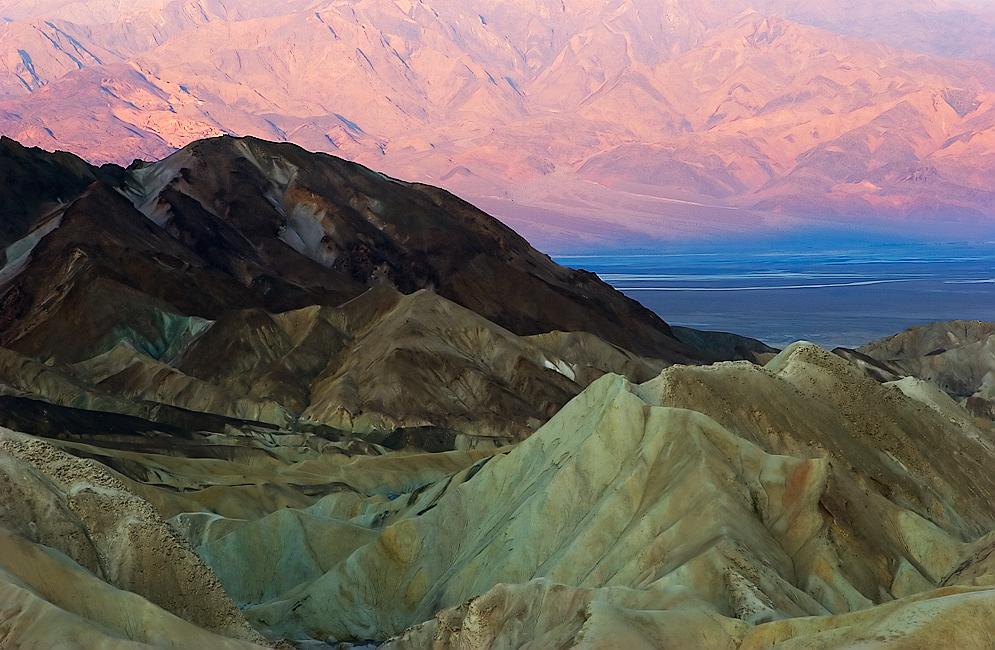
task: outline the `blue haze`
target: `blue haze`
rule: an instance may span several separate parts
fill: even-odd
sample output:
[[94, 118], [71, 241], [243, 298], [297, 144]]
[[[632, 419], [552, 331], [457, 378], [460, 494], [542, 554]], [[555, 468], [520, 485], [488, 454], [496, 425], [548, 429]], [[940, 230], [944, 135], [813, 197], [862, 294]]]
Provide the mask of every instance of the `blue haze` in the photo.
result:
[[963, 243], [849, 241], [831, 243], [810, 239], [755, 246], [701, 246], [669, 244], [651, 253], [602, 252], [592, 255], [554, 256], [558, 263], [595, 272], [604, 280], [657, 313], [669, 323], [702, 329], [735, 332], [781, 348], [794, 340], [808, 340], [830, 349], [837, 346], [855, 347], [923, 323], [956, 319], [995, 321], [995, 242]]

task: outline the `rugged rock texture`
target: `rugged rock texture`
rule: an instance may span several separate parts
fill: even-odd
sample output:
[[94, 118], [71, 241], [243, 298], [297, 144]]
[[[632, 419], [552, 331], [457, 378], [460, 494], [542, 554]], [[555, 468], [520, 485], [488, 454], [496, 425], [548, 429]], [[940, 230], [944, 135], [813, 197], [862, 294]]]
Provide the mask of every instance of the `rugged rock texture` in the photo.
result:
[[[53, 156], [7, 144], [15, 162], [72, 179], [84, 173], [99, 179], [52, 205], [48, 183], [20, 188], [25, 210], [21, 238], [9, 245], [0, 301], [0, 374], [13, 396], [45, 400], [66, 407], [106, 411], [188, 429], [222, 432], [225, 419], [293, 430], [315, 426], [355, 432], [393, 447], [413, 446], [438, 450], [521, 441], [600, 374], [615, 372], [643, 381], [670, 363], [742, 357], [766, 346], [730, 334], [716, 347], [706, 339], [680, 342], [660, 318], [588, 273], [559, 267], [502, 224], [442, 190], [396, 181], [331, 156], [308, 153], [293, 145], [227, 137], [195, 143], [159, 163], [99, 171], [68, 155]], [[22, 401], [5, 420], [44, 435], [50, 430]]]
[[995, 423], [971, 416], [950, 394], [987, 390], [987, 324], [940, 324], [837, 356], [804, 342], [780, 352], [734, 335], [671, 328], [591, 275], [558, 267], [500, 224], [443, 191], [396, 181], [339, 159], [251, 139], [222, 138], [194, 144], [160, 163], [97, 170], [76, 159], [7, 146], [27, 167], [67, 178], [68, 199], [54, 185], [22, 183], [0, 291], [0, 476], [0, 645], [5, 647], [142, 648], [299, 646], [372, 640], [394, 649], [685, 647], [712, 649], [989, 647], [995, 606]]
[[[742, 361], [701, 368], [675, 366], [639, 386], [613, 375], [597, 380], [527, 441], [496, 455], [449, 457], [465, 466], [437, 482], [420, 472], [421, 457], [370, 456], [363, 467], [391, 466], [423, 477], [393, 493], [337, 490], [296, 510], [281, 509], [257, 518], [182, 513], [174, 518], [253, 622], [269, 634], [344, 639], [393, 638], [389, 648], [597, 647], [625, 642], [626, 647], [775, 648], [810, 647], [843, 648], [862, 641], [870, 648], [932, 647], [948, 636], [965, 648], [983, 647], [991, 629], [984, 613], [993, 606], [988, 570], [995, 487], [988, 470], [995, 447], [995, 432], [949, 402], [946, 411], [865, 377], [859, 369], [815, 346], [794, 345], [762, 368]], [[343, 465], [345, 482], [355, 482], [355, 471]]]
[[976, 321], [952, 321], [918, 326], [884, 339], [867, 344], [856, 351], [899, 376], [911, 376], [934, 384], [960, 403], [973, 415], [995, 420], [995, 324]]
[[[500, 222], [446, 192], [432, 187], [401, 182], [333, 157], [308, 153], [297, 147], [248, 139], [223, 138], [196, 143], [155, 165], [134, 167], [127, 191], [141, 210], [181, 240], [208, 246], [208, 237], [184, 224], [190, 219], [232, 227], [240, 236], [235, 244], [250, 244], [269, 267], [283, 276], [304, 283], [321, 268], [364, 286], [383, 284], [407, 293], [427, 288], [522, 336], [555, 330], [586, 331], [641, 354], [688, 359], [695, 353], [674, 340], [667, 325], [655, 315], [588, 273], [561, 268]], [[313, 264], [303, 269], [302, 256]]]

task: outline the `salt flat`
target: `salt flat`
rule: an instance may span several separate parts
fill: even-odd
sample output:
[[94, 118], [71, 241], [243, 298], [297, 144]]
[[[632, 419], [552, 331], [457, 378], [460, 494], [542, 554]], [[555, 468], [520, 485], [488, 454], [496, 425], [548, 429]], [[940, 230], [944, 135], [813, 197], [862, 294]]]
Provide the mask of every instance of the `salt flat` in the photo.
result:
[[707, 330], [733, 331], [781, 348], [796, 340], [808, 340], [830, 349], [837, 346], [856, 347], [913, 326], [936, 321], [959, 320], [995, 321], [995, 249], [988, 243], [901, 243], [815, 244], [809, 238], [782, 241], [775, 248], [750, 249], [712, 246], [683, 252], [675, 246], [657, 253], [556, 256], [556, 261], [567, 266], [596, 272], [602, 279], [665, 317], [671, 324]]

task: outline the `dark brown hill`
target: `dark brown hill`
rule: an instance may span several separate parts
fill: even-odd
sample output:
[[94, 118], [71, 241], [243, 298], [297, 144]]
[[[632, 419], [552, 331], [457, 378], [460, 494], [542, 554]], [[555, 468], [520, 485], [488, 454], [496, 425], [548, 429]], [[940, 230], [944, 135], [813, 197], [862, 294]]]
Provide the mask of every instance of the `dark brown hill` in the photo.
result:
[[[38, 220], [46, 216], [60, 204], [78, 196], [92, 183], [98, 180], [112, 181], [123, 179], [123, 169], [114, 165], [106, 165], [100, 168], [94, 167], [74, 155], [64, 152], [51, 153], [35, 148], [28, 148], [7, 137], [0, 137], [0, 206], [0, 247], [6, 248], [38, 226]], [[5, 249], [0, 260], [6, 264], [8, 254]]]
[[228, 310], [258, 308], [275, 313], [315, 305], [336, 306], [379, 284], [407, 293], [427, 288], [522, 336], [554, 331], [585, 331], [638, 354], [674, 361], [704, 361], [711, 356], [676, 340], [665, 321], [589, 273], [559, 266], [501, 223], [442, 189], [398, 181], [329, 155], [308, 153], [295, 145], [226, 137], [196, 142], [157, 164], [135, 164], [126, 171], [95, 169], [76, 159], [23, 149], [36, 166], [62, 182], [20, 183], [17, 191], [24, 216], [10, 234], [21, 257], [19, 265], [8, 264], [0, 312], [0, 341], [26, 354], [72, 363], [106, 351], [122, 338], [122, 332], [137, 333], [136, 347], [157, 359], [166, 348], [177, 318], [195, 317], [213, 320]]
[[[333, 427], [388, 446], [432, 449], [501, 444], [524, 439], [592, 381], [610, 371], [644, 382], [672, 363], [737, 358], [755, 360], [772, 349], [742, 337], [682, 330], [680, 338], [658, 317], [589, 273], [560, 267], [503, 224], [441, 189], [395, 180], [330, 155], [309, 153], [294, 145], [227, 137], [197, 142], [158, 163], [96, 169], [67, 154], [51, 155], [4, 140], [14, 167], [10, 191], [23, 210], [11, 233], [0, 285], [0, 390], [27, 399], [172, 423], [181, 411], [293, 430]], [[23, 429], [40, 416], [7, 415]], [[196, 433], [205, 427], [196, 418], [179, 426]], [[34, 422], [29, 433], [50, 431]]]
[[332, 156], [308, 153], [295, 145], [224, 137], [197, 142], [155, 165], [132, 169], [131, 195], [147, 214], [164, 216], [166, 230], [175, 230], [181, 239], [200, 240], [187, 223], [217, 222], [241, 236], [240, 245], [248, 244], [268, 266], [287, 279], [314, 278], [313, 262], [348, 281], [323, 281], [320, 286], [354, 292], [382, 283], [406, 294], [419, 289], [429, 289], [522, 336], [555, 330], [586, 331], [640, 354], [678, 360], [703, 358], [675, 339], [666, 323], [631, 299], [626, 298], [589, 273], [564, 268], [537, 251], [511, 229], [448, 192], [430, 186], [402, 182]]

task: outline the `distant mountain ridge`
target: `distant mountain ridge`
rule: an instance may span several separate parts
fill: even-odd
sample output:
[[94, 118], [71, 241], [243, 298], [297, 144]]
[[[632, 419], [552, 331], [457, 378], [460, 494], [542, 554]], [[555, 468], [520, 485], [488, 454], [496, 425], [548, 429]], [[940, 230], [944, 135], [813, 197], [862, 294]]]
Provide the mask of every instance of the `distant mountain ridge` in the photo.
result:
[[171, 2], [11, 3], [0, 12], [10, 20], [0, 28], [0, 130], [26, 144], [70, 150], [94, 162], [159, 159], [195, 139], [228, 133], [294, 142], [311, 150], [333, 152], [401, 178], [440, 185], [495, 211], [529, 236], [545, 242], [578, 235], [637, 239], [681, 236], [686, 229], [739, 230], [813, 215], [871, 220], [891, 216], [985, 220], [994, 213], [995, 197], [989, 189], [995, 136], [995, 55], [991, 50], [995, 13], [978, 7], [926, 2], [896, 3], [711, 0], [574, 2], [318, 2], [298, 0], [277, 5], [246, 0], [179, 0]]

